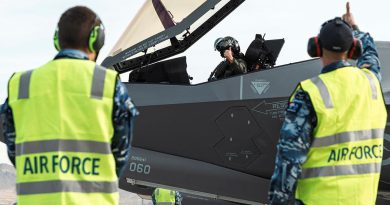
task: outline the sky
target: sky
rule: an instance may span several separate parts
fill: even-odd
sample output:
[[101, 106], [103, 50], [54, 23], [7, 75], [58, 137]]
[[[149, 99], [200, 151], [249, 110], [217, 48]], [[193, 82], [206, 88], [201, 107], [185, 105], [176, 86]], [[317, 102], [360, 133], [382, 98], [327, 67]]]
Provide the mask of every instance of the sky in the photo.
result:
[[[190, 76], [194, 77], [193, 84], [206, 81], [211, 72], [221, 60], [220, 54], [213, 49], [214, 40], [219, 37], [228, 36], [233, 36], [239, 41], [241, 48], [244, 52], [256, 34], [266, 34], [265, 39], [274, 39], [285, 38], [285, 44], [278, 58], [277, 65], [281, 65], [303, 60], [309, 59], [306, 50], [308, 38], [317, 35], [321, 24], [325, 21], [345, 13], [345, 0], [301, 0], [297, 1], [277, 0], [246, 0], [243, 4], [195, 44], [182, 54], [187, 56], [188, 72]], [[0, 104], [7, 98], [7, 81], [13, 73], [38, 67], [55, 57], [56, 51], [53, 46], [53, 34], [60, 16], [65, 10], [73, 6], [80, 5], [88, 6], [100, 16], [106, 28], [106, 41], [98, 59], [99, 64], [107, 55], [138, 10], [143, 4], [145, 0], [114, 0], [108, 1], [80, 0], [55, 1], [51, 0], [0, 0]], [[370, 32], [375, 40], [390, 41], [390, 0], [350, 0], [351, 10], [361, 30]], [[0, 145], [0, 164], [7, 161], [5, 145]], [[122, 80], [127, 79], [126, 75], [122, 75]], [[281, 76], [282, 80], [288, 76]]]

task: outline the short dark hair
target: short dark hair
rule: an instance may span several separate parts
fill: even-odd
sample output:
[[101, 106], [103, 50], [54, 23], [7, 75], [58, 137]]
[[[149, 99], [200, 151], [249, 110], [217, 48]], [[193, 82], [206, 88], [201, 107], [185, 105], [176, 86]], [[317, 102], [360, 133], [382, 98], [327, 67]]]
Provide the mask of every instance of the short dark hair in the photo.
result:
[[70, 8], [63, 13], [58, 23], [58, 35], [60, 47], [63, 48], [83, 49], [89, 47], [88, 42], [90, 33], [93, 27], [100, 24], [100, 20], [95, 13], [90, 9], [84, 6], [76, 6], [71, 8]]

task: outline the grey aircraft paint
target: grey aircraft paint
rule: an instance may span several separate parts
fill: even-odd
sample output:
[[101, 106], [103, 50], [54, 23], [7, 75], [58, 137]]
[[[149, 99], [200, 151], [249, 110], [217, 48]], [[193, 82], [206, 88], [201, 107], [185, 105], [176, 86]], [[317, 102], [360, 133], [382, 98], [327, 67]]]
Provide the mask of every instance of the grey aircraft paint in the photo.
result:
[[[181, 191], [184, 196], [183, 205], [201, 204], [208, 205], [253, 204], [266, 204], [270, 176], [273, 172], [277, 141], [288, 97], [300, 81], [315, 76], [320, 72], [321, 66], [318, 59], [290, 64], [220, 80], [196, 85], [140, 84], [126, 84], [130, 94], [141, 113], [135, 124], [132, 153], [124, 175], [120, 180], [120, 187], [126, 190], [148, 196], [155, 187], [163, 187]], [[390, 50], [390, 42], [377, 42], [382, 66], [382, 88], [388, 107], [390, 103]], [[389, 204], [390, 178], [390, 167], [383, 165], [378, 197], [381, 197], [377, 204]], [[113, 65], [139, 51], [130, 48], [105, 61], [106, 65]], [[385, 140], [384, 165], [390, 157], [390, 142]], [[175, 27], [160, 34], [166, 39], [178, 32]], [[153, 46], [149, 42], [156, 39], [153, 36], [137, 44], [148, 47]], [[187, 23], [196, 20], [205, 10], [199, 9]], [[208, 8], [216, 3], [220, 0], [208, 0], [202, 8]], [[208, 31], [200, 31], [199, 36], [194, 36], [194, 42]], [[230, 0], [237, 6], [244, 0]], [[225, 8], [227, 16], [234, 8]], [[390, 129], [388, 125], [385, 132], [390, 134]], [[216, 21], [226, 17], [221, 15]]]
[[[319, 60], [310, 60], [277, 67], [270, 69], [216, 81], [193, 85], [143, 84], [126, 84], [129, 93], [141, 112], [140, 116], [135, 125], [132, 156], [124, 174], [120, 181], [121, 188], [141, 194], [145, 194], [141, 189], [148, 193], [155, 187], [162, 187], [171, 188], [196, 197], [190, 197], [184, 205], [195, 204], [257, 204], [266, 203], [269, 179], [272, 173], [274, 164], [275, 147], [287, 100], [299, 81], [317, 75], [320, 71], [321, 66]], [[377, 42], [382, 65], [382, 88], [388, 107], [390, 103], [390, 68], [390, 60], [384, 56], [390, 56], [390, 42]], [[387, 166], [390, 158], [388, 133], [384, 145], [384, 159], [379, 190], [379, 199], [377, 204], [384, 204], [389, 203], [388, 198], [390, 178], [390, 166]], [[390, 133], [388, 125], [385, 132]]]
[[[385, 166], [390, 165], [390, 158], [384, 158], [382, 162], [382, 166]], [[386, 133], [385, 132], [384, 140], [389, 143], [390, 141], [390, 135]], [[385, 146], [384, 148], [383, 148], [385, 152], [390, 152], [390, 149]]]
[[[320, 72], [321, 66], [318, 59], [276, 67], [272, 69], [249, 73], [231, 78], [194, 85], [142, 84], [126, 84], [130, 94], [133, 98], [141, 113], [136, 123], [133, 141], [134, 151], [125, 175], [121, 180], [121, 187], [132, 192], [137, 185], [150, 187], [161, 186], [204, 197], [245, 204], [253, 204], [266, 203], [269, 179], [273, 171], [277, 141], [279, 137], [279, 132], [288, 98], [300, 81], [315, 76]], [[390, 74], [387, 67], [390, 63], [386, 58], [382, 63], [382, 86], [386, 98], [390, 90], [389, 78]], [[389, 166], [382, 166], [382, 170], [380, 192], [390, 190], [387, 184], [390, 180]], [[390, 43], [378, 42], [380, 56], [389, 55], [390, 49]], [[137, 166], [148, 167], [147, 174], [137, 172]], [[386, 147], [384, 154], [384, 165], [386, 165], [390, 155]], [[390, 143], [386, 140], [384, 146], [390, 148]], [[386, 132], [390, 133], [388, 126]]]

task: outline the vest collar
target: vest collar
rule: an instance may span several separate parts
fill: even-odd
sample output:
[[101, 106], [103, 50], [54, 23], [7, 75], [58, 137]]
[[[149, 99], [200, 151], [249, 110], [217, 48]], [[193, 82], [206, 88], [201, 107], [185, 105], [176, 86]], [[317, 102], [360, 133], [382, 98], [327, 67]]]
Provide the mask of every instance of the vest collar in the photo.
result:
[[323, 67], [321, 73], [325, 73], [333, 71], [339, 68], [351, 66], [351, 65], [348, 61], [342, 60], [338, 61], [337, 61], [327, 65], [328, 66]]
[[89, 60], [87, 54], [79, 50], [71, 49], [64, 49], [60, 51], [59, 52], [55, 57], [54, 60], [59, 59], [67, 58], [76, 59]]

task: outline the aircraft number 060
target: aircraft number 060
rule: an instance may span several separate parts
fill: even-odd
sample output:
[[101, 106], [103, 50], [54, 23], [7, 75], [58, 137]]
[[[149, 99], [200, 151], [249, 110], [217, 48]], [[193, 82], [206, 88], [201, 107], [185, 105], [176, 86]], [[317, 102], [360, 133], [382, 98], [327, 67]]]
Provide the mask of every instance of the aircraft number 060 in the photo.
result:
[[132, 172], [136, 172], [142, 174], [149, 174], [151, 169], [151, 166], [150, 165], [146, 165], [139, 163], [131, 162], [130, 165], [130, 171]]

